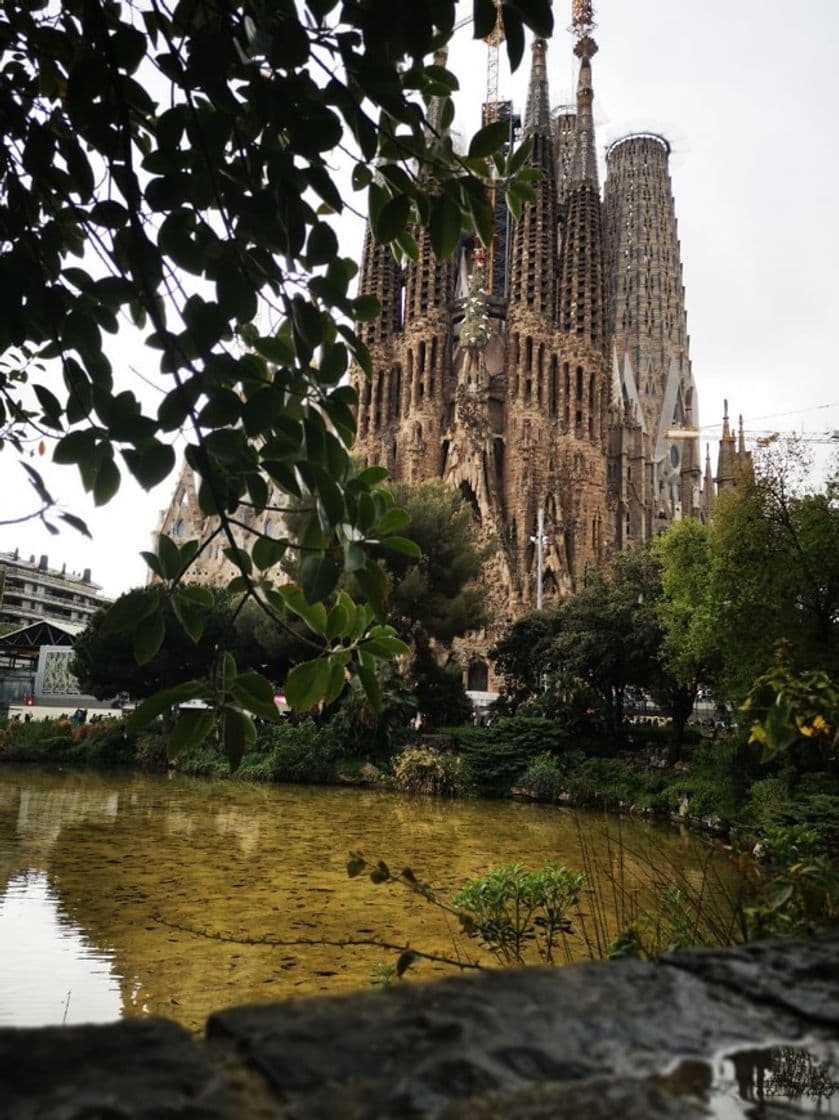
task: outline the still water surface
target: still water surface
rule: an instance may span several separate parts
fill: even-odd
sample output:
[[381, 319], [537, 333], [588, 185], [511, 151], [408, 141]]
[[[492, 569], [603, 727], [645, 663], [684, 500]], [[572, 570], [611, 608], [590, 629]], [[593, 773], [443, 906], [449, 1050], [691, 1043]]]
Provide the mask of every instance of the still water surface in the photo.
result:
[[[235, 782], [131, 774], [109, 775], [5, 766], [0, 769], [0, 1024], [31, 1025], [115, 1020], [120, 1017], [160, 1013], [198, 1031], [209, 1013], [220, 1006], [368, 986], [372, 969], [396, 957], [377, 948], [310, 946], [305, 940], [379, 939], [452, 956], [455, 929], [429, 904], [397, 887], [346, 877], [345, 862], [350, 848], [397, 868], [407, 865], [448, 895], [470, 877], [513, 860], [534, 868], [549, 859], [581, 868], [578, 824], [591, 845], [605, 851], [605, 819], [550, 807], [502, 802], [444, 802], [355, 789], [261, 786]], [[626, 820], [621, 825], [625, 846], [672, 863], [699, 884], [708, 849], [687, 833]], [[428, 979], [445, 969], [425, 962], [416, 975]], [[261, 939], [297, 943], [284, 946], [248, 943]]]

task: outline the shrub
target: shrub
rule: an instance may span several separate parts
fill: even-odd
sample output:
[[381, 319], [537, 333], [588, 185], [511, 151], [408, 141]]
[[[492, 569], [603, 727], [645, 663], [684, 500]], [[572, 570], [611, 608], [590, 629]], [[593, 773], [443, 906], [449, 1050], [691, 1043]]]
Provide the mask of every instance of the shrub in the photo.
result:
[[569, 772], [567, 781], [568, 791], [575, 804], [633, 804], [645, 791], [644, 777], [634, 770], [624, 760], [612, 758], [585, 758]]
[[[178, 772], [197, 777], [221, 777], [230, 776], [230, 764], [225, 754], [216, 744], [209, 740], [197, 746], [179, 753], [176, 760], [176, 767]], [[167, 737], [163, 735], [163, 749], [165, 754]]]
[[560, 755], [569, 747], [571, 741], [566, 733], [552, 720], [527, 717], [506, 717], [486, 728], [462, 727], [450, 728], [447, 732], [467, 764], [474, 778], [476, 790], [482, 796], [507, 796], [519, 777], [537, 755], [548, 753]]
[[298, 725], [287, 722], [266, 725], [259, 730], [255, 748], [244, 756], [238, 772], [241, 776], [257, 780], [309, 784], [328, 783], [336, 778], [336, 760], [341, 746], [330, 733], [328, 725], [321, 729], [309, 718]]
[[533, 759], [519, 780], [518, 785], [540, 801], [553, 802], [557, 800], [565, 787], [565, 772], [555, 755], [548, 753], [542, 753]]
[[150, 731], [138, 737], [135, 749], [134, 760], [137, 767], [142, 770], [150, 772], [163, 772], [168, 768], [167, 745], [167, 737], [156, 731]]
[[469, 882], [452, 898], [452, 904], [460, 913], [464, 930], [471, 936], [477, 937], [505, 964], [525, 964], [524, 951], [528, 945], [533, 945], [543, 963], [554, 963], [558, 944], [570, 930], [569, 913], [577, 905], [587, 877], [582, 873], [570, 870], [564, 866], [548, 863], [533, 873], [518, 864], [505, 865]]
[[394, 776], [396, 785], [400, 792], [452, 797], [464, 796], [471, 791], [472, 781], [469, 768], [461, 756], [449, 753], [443, 753], [426, 746], [413, 746], [406, 748], [394, 761]]

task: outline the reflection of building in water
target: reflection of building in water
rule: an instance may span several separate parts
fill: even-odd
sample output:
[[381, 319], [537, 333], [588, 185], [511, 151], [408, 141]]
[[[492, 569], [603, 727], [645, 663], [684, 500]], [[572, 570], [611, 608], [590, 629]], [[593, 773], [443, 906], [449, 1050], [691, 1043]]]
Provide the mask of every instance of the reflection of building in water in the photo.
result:
[[[744, 1102], [792, 1101], [801, 1106], [805, 1101], [809, 1104], [802, 1111], [832, 1112], [830, 1102], [839, 1092], [839, 1069], [835, 1047], [832, 1054], [829, 1047], [814, 1043], [812, 1050], [793, 1047], [776, 1047], [765, 1049], [745, 1049], [729, 1056], [724, 1064], [732, 1066], [737, 1093]], [[721, 1080], [723, 1089], [727, 1083], [724, 1076]], [[797, 1108], [794, 1115], [800, 1115]]]
[[231, 808], [214, 814], [214, 824], [220, 835], [227, 837], [235, 837], [243, 853], [248, 854], [256, 850], [259, 843], [261, 830], [259, 822], [255, 819], [243, 815], [241, 809]]

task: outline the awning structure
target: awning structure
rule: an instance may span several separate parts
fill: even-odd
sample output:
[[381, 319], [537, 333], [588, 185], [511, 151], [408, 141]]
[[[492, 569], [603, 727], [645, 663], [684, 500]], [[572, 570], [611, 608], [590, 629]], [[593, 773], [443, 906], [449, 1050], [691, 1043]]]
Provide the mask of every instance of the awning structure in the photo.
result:
[[36, 663], [42, 646], [63, 646], [72, 647], [74, 643], [74, 635], [53, 623], [40, 620], [0, 637], [0, 659], [8, 659], [13, 663], [18, 659], [26, 659]]

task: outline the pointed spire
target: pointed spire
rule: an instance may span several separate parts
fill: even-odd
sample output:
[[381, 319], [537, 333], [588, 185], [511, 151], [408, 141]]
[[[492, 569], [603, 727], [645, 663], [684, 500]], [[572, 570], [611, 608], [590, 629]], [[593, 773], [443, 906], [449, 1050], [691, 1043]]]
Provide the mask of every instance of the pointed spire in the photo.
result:
[[538, 38], [533, 41], [532, 66], [524, 129], [525, 134], [534, 142], [526, 164], [542, 172], [542, 179], [534, 185], [535, 200], [523, 203], [521, 214], [513, 227], [509, 271], [509, 308], [525, 308], [553, 319], [556, 301], [557, 216], [556, 205], [555, 166], [546, 66], [546, 45], [543, 39]]
[[581, 59], [577, 90], [576, 145], [571, 179], [573, 185], [588, 184], [598, 188], [598, 178], [593, 111], [593, 93], [591, 60], [599, 49], [594, 39], [587, 35], [578, 40], [574, 48], [574, 54]]
[[524, 136], [536, 135], [551, 136], [551, 120], [546, 58], [547, 42], [542, 38], [535, 38], [532, 45], [532, 61], [524, 123]]
[[738, 428], [738, 455], [745, 456], [746, 451], [744, 431], [744, 423], [742, 414], [740, 414]]
[[700, 507], [703, 513], [704, 520], [710, 520], [715, 494], [714, 479], [712, 471], [710, 451], [710, 444], [706, 442], [706, 450], [704, 470], [700, 495]]
[[724, 413], [722, 435], [720, 439], [716, 478], [718, 491], [733, 485], [735, 481], [735, 438], [730, 429], [728, 410], [728, 403], [727, 399], [724, 403]]
[[[426, 117], [429, 137], [439, 136], [444, 132], [442, 116], [445, 98], [434, 96], [428, 106]], [[444, 48], [434, 52], [434, 65], [445, 69], [448, 59], [448, 50]]]

